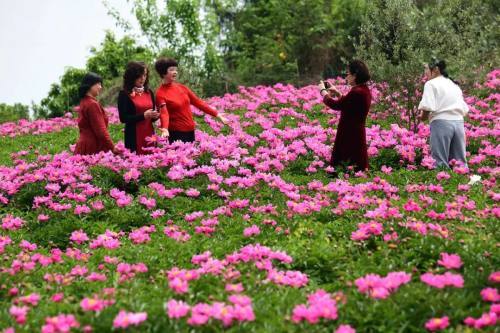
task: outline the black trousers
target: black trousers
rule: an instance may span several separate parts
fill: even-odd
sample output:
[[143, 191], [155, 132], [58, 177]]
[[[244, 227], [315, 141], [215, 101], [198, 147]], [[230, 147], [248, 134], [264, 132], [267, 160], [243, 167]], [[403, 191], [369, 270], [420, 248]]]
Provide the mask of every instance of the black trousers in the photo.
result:
[[180, 141], [185, 143], [188, 142], [194, 142], [195, 140], [195, 132], [193, 131], [183, 132], [185, 131], [169, 131], [169, 143], [172, 143], [176, 141]]

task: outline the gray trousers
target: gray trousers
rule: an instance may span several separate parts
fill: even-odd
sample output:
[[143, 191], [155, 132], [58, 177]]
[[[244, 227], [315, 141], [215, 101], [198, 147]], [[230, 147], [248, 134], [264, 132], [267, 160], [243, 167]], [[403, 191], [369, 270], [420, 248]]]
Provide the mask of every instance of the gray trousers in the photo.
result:
[[453, 160], [453, 159], [461, 162], [465, 165], [467, 165], [466, 158], [466, 148], [464, 124], [463, 120], [446, 120], [438, 119], [431, 122], [430, 127], [431, 136], [430, 139], [431, 152], [432, 156], [436, 162], [436, 167], [445, 167], [449, 168], [449, 161]]

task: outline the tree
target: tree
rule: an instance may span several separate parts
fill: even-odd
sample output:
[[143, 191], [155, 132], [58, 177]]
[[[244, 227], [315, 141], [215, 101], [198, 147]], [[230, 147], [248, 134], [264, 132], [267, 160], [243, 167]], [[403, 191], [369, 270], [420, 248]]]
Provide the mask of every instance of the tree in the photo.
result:
[[95, 72], [103, 77], [103, 83], [106, 88], [102, 97], [104, 104], [112, 103], [116, 100], [117, 88], [121, 83], [120, 79], [127, 63], [132, 60], [151, 62], [153, 58], [153, 53], [145, 48], [137, 45], [135, 41], [130, 37], [126, 36], [118, 41], [113, 33], [107, 32], [105, 38], [98, 48], [95, 47], [91, 49], [91, 55], [87, 61], [85, 70], [71, 67], [67, 68], [61, 78], [59, 83], [52, 84], [48, 94], [40, 103], [40, 105], [33, 108], [37, 117], [58, 117], [71, 110], [75, 106], [79, 104], [78, 88], [82, 79], [86, 72], [90, 71]]
[[41, 100], [39, 107], [35, 108], [36, 117], [59, 117], [72, 110], [70, 109], [79, 103], [78, 89], [81, 81], [86, 72], [85, 70], [70, 67], [66, 69], [59, 83], [52, 84], [47, 96]]
[[29, 119], [29, 107], [20, 103], [16, 103], [12, 105], [9, 105], [4, 103], [0, 103], [0, 123], [15, 121], [21, 119]]
[[362, 21], [360, 39], [356, 46], [356, 55], [366, 61], [371, 69], [375, 80], [387, 82], [391, 90], [398, 93], [399, 102], [403, 101], [407, 113], [401, 113], [393, 107], [395, 119], [414, 131], [417, 126], [418, 97], [422, 87], [421, 79], [423, 71], [423, 64], [427, 62], [434, 56], [446, 60], [451, 74], [456, 74], [466, 83], [467, 77], [472, 77], [476, 69], [486, 62], [490, 69], [498, 60], [498, 38], [494, 38], [497, 15], [491, 15], [492, 8], [490, 4], [474, 0], [462, 0], [432, 1], [425, 4], [421, 1], [393, 0], [373, 0], [369, 5]]
[[332, 76], [340, 72], [346, 58], [350, 58], [354, 51], [353, 41], [357, 36], [362, 14], [365, 6], [365, 1], [356, 0], [346, 1], [319, 0], [314, 2], [302, 0], [255, 0], [257, 1], [232, 2], [217, 11], [225, 34], [222, 44], [225, 63], [230, 71], [235, 71], [235, 79], [247, 84], [286, 82], [302, 83], [324, 76]]
[[[189, 84], [201, 87], [203, 91], [213, 94], [233, 89], [240, 85], [272, 84], [278, 82], [304, 83], [322, 76], [339, 74], [346, 58], [351, 58], [354, 52], [353, 42], [357, 36], [366, 0], [320, 0], [316, 1], [296, 0], [172, 0], [166, 1], [144, 0], [129, 1], [132, 5], [132, 12], [149, 47], [157, 53], [174, 56], [181, 60], [181, 68], [188, 71], [187, 75], [181, 75]], [[131, 24], [123, 20], [116, 9], [109, 8], [110, 14], [115, 17], [120, 26], [130, 30]]]

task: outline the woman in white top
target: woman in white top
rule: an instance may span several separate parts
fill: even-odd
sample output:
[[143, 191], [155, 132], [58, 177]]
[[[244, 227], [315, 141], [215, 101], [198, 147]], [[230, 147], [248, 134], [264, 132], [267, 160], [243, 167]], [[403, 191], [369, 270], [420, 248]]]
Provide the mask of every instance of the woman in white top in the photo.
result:
[[418, 108], [421, 112], [420, 119], [423, 121], [430, 119], [430, 128], [431, 134], [430, 141], [432, 157], [434, 158], [437, 167], [449, 167], [449, 161], [454, 160], [460, 162], [466, 166], [466, 148], [464, 124], [464, 117], [468, 112], [468, 107], [464, 100], [460, 87], [452, 80], [448, 76], [445, 62], [436, 60], [426, 66], [425, 75], [429, 80], [425, 83], [422, 99]]

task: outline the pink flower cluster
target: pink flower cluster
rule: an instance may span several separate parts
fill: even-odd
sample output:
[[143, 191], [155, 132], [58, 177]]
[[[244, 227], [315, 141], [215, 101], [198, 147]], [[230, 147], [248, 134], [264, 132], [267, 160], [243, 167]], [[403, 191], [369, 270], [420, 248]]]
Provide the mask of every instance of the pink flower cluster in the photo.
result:
[[121, 244], [119, 238], [123, 233], [118, 233], [108, 230], [107, 229], [104, 234], [98, 235], [98, 237], [90, 243], [89, 247], [92, 249], [100, 248], [100, 247], [108, 249], [114, 249], [119, 248]]
[[334, 320], [338, 318], [337, 309], [337, 305], [336, 301], [332, 298], [330, 294], [321, 289], [308, 296], [308, 300], [307, 305], [303, 304], [298, 305], [293, 309], [292, 320], [294, 323], [298, 323], [302, 321], [306, 321], [312, 324], [316, 324], [320, 319], [330, 320]]
[[251, 299], [249, 297], [242, 295], [233, 295], [229, 297], [230, 305], [222, 302], [215, 302], [211, 304], [204, 303], [200, 303], [190, 306], [183, 301], [171, 300], [167, 303], [167, 316], [172, 319], [177, 319], [185, 317], [191, 312], [191, 316], [187, 320], [188, 324], [195, 326], [203, 325], [208, 323], [210, 319], [222, 322], [225, 327], [232, 325], [235, 322], [245, 322], [255, 320], [255, 316], [253, 311]]
[[17, 230], [23, 227], [25, 223], [25, 221], [19, 217], [15, 217], [9, 214], [2, 218], [2, 223], [1, 225], [2, 229], [7, 230]]
[[375, 221], [371, 221], [367, 223], [359, 223], [358, 225], [358, 229], [354, 232], [351, 235], [351, 239], [355, 241], [360, 241], [368, 239], [372, 235], [381, 235], [383, 232], [383, 225], [380, 223]]
[[440, 255], [441, 257], [439, 261], [438, 260], [438, 264], [448, 269], [459, 269], [463, 264], [461, 260], [460, 256], [459, 256], [455, 254], [441, 253]]
[[439, 318], [433, 318], [426, 322], [425, 327], [427, 330], [432, 331], [437, 331], [445, 329], [449, 326], [449, 319], [446, 315], [445, 317]]
[[260, 229], [257, 225], [253, 225], [250, 227], [248, 227], [244, 229], [243, 235], [246, 237], [252, 237], [252, 236], [260, 234]]
[[176, 225], [169, 225], [164, 228], [164, 233], [166, 236], [179, 242], [184, 242], [188, 241], [191, 237], [187, 232]]
[[420, 280], [426, 284], [430, 286], [435, 288], [442, 289], [448, 286], [459, 288], [463, 288], [464, 281], [461, 275], [448, 272], [442, 274], [438, 274], [426, 273], [420, 276]]
[[123, 328], [123, 329], [127, 328], [132, 325], [137, 326], [141, 324], [143, 322], [147, 320], [147, 313], [143, 312], [137, 313], [127, 312], [123, 310], [120, 310], [120, 311], [113, 321], [113, 327], [116, 328]]
[[282, 271], [275, 269], [272, 260], [277, 260], [285, 263], [289, 263], [293, 260], [286, 253], [273, 251], [267, 247], [257, 244], [255, 245], [248, 245], [236, 252], [226, 256], [224, 260], [213, 259], [209, 251], [192, 257], [192, 263], [201, 267], [188, 270], [175, 267], [167, 271], [167, 277], [170, 289], [179, 294], [187, 293], [189, 286], [189, 282], [200, 279], [204, 275], [212, 275], [219, 276], [225, 274], [229, 276], [240, 274], [234, 269], [236, 264], [253, 262], [256, 268], [267, 272], [266, 281], [271, 282], [277, 285], [284, 285], [298, 288], [307, 285], [308, 281], [307, 275], [298, 271]]
[[80, 324], [73, 315], [69, 315], [61, 314], [54, 317], [49, 317], [45, 319], [45, 325], [43, 325], [41, 332], [44, 333], [68, 333], [73, 328], [79, 328]]
[[119, 281], [120, 283], [130, 279], [134, 277], [137, 273], [144, 273], [148, 272], [148, 270], [147, 266], [143, 263], [132, 264], [124, 263], [119, 263], [116, 268], [116, 270], [119, 275]]
[[135, 244], [141, 244], [149, 242], [151, 240], [150, 235], [150, 234], [155, 232], [157, 228], [153, 225], [149, 225], [151, 226], [144, 226], [140, 228], [136, 229], [129, 233], [129, 239]]
[[484, 313], [478, 318], [469, 317], [465, 318], [464, 322], [467, 326], [475, 328], [475, 329], [480, 330], [486, 327], [495, 327], [500, 320], [500, 304], [494, 304], [490, 307], [489, 311]]
[[411, 275], [407, 273], [403, 272], [389, 272], [386, 277], [382, 277], [377, 274], [369, 274], [364, 277], [355, 280], [355, 284], [357, 287], [359, 292], [363, 293], [373, 298], [378, 299], [383, 299], [387, 298], [390, 294], [394, 292], [402, 285], [409, 283], [411, 280]]
[[83, 299], [80, 303], [80, 305], [83, 311], [87, 311], [99, 312], [103, 310], [107, 307], [113, 304], [114, 304], [114, 300], [111, 300], [101, 299], [96, 296], [88, 298], [87, 297]]
[[83, 243], [88, 241], [89, 239], [86, 233], [82, 230], [72, 231], [70, 238], [71, 241], [77, 244], [83, 244]]
[[113, 189], [111, 190], [110, 191], [110, 196], [116, 200], [116, 203], [118, 207], [123, 207], [127, 206], [131, 204], [133, 199], [131, 195], [126, 194], [126, 192], [118, 190], [119, 189]]

